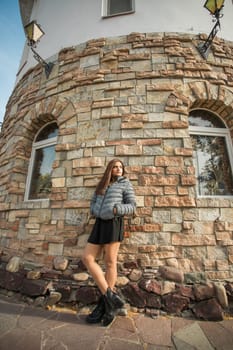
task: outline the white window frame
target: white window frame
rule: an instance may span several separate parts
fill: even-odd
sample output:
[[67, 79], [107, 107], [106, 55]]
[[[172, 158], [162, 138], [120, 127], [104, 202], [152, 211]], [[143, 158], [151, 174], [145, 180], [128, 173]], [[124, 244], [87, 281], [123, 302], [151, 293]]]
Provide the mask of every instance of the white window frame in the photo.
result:
[[129, 14], [131, 14], [135, 12], [135, 0], [128, 0], [131, 1], [131, 10], [123, 12], [121, 12], [113, 14], [109, 14], [109, 1], [111, 0], [102, 0], [102, 16], [103, 18], [107, 18], [117, 16]]
[[[36, 142], [36, 141], [33, 142], [31, 155], [29, 164], [27, 180], [26, 181], [26, 187], [25, 192], [24, 201], [48, 201], [48, 198], [31, 199], [29, 198], [30, 186], [31, 188], [32, 175], [34, 166], [36, 151], [41, 148], [44, 148], [50, 146], [56, 145], [58, 137], [56, 135], [55, 137], [40, 141]], [[47, 125], [52, 124], [55, 122], [45, 124], [37, 133], [34, 139], [35, 141], [37, 138], [37, 137], [39, 134]]]
[[[189, 131], [190, 135], [196, 135], [211, 136], [209, 137], [214, 136], [224, 137], [225, 140], [230, 164], [232, 176], [233, 176], [233, 150], [231, 138], [230, 133], [227, 127], [226, 128], [226, 129], [222, 128], [204, 127], [193, 126], [189, 126]], [[218, 197], [225, 198], [233, 198], [233, 195], [201, 195], [199, 194], [198, 185], [197, 188], [197, 197], [202, 198], [211, 198], [215, 197], [220, 198]], [[198, 176], [199, 175], [196, 163], [195, 166], [196, 176]]]

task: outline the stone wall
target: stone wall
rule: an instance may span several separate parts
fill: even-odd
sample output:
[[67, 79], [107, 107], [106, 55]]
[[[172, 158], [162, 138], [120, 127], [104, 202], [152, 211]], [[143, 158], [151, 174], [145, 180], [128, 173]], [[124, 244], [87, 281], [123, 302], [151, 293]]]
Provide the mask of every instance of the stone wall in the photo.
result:
[[[143, 271], [133, 262], [118, 266], [121, 273], [117, 280], [116, 290], [125, 301], [124, 308], [117, 311], [122, 316], [126, 315], [127, 311], [142, 312], [150, 316], [155, 317], [166, 314], [212, 321], [219, 321], [233, 316], [233, 282], [214, 282], [206, 280], [204, 274], [200, 273], [198, 275], [186, 274], [176, 268], [164, 266], [160, 266], [158, 270], [154, 269], [147, 269]], [[18, 257], [12, 257], [8, 263], [2, 263], [0, 267], [0, 292], [14, 299], [21, 300], [35, 306], [48, 308], [55, 307], [70, 307], [81, 313], [88, 312], [99, 299], [101, 293], [80, 261], [72, 262], [63, 257], [57, 256], [54, 260], [52, 269], [37, 266], [25, 262]]]
[[[43, 69], [38, 65], [27, 73], [16, 86], [9, 101], [0, 140], [0, 231], [1, 261], [4, 265], [14, 256], [20, 257], [22, 267], [30, 266], [30, 270], [40, 271], [44, 268], [53, 270], [54, 258], [65, 257], [71, 266], [78, 265], [87, 238], [93, 224], [93, 219], [89, 217], [89, 202], [98, 179], [108, 161], [114, 157], [122, 159], [135, 189], [138, 207], [136, 218], [126, 220], [124, 241], [121, 246], [119, 257], [119, 276], [125, 276], [129, 264], [146, 275], [148, 271], [155, 271], [164, 266], [181, 271], [195, 283], [202, 273], [207, 280], [231, 281], [233, 274], [233, 200], [229, 198], [197, 198], [195, 190], [196, 179], [192, 156], [193, 152], [188, 127], [188, 116], [191, 109], [200, 108], [212, 111], [223, 119], [233, 134], [233, 44], [216, 37], [207, 61], [202, 59], [197, 49], [198, 43], [207, 37], [170, 33], [133, 33], [127, 36], [92, 40], [75, 47], [66, 48], [59, 52], [51, 75], [46, 79]], [[33, 201], [24, 201], [26, 181], [33, 140], [37, 131], [48, 121], [56, 121], [59, 128], [58, 143], [56, 147], [56, 159], [53, 164], [52, 191], [49, 200]], [[73, 276], [74, 270], [70, 268], [61, 277]]]

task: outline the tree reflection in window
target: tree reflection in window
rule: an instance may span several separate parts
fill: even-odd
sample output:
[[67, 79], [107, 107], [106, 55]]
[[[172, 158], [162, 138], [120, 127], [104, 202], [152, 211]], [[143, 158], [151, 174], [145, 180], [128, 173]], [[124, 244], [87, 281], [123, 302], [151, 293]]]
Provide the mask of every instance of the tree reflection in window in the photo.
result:
[[57, 141], [57, 137], [58, 129], [56, 123], [52, 123], [47, 125], [41, 130], [37, 136], [33, 145], [32, 157], [31, 161], [30, 182], [30, 187], [28, 195], [28, 200], [39, 199], [43, 199], [48, 198], [52, 186], [51, 179], [52, 165], [55, 159], [55, 146]]
[[189, 119], [190, 131], [195, 158], [196, 171], [198, 182], [198, 194], [205, 196], [232, 195], [233, 193], [233, 188], [232, 169], [231, 165], [232, 161], [228, 155], [232, 155], [230, 135], [228, 130], [220, 119], [210, 112], [197, 110], [191, 112]]

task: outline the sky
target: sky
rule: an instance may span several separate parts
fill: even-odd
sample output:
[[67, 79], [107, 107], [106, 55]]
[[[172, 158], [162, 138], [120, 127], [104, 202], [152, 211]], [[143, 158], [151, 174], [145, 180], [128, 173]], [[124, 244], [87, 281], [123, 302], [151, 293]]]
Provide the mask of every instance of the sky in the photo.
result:
[[0, 69], [0, 122], [2, 122], [4, 117], [6, 104], [13, 90], [15, 84], [17, 71], [18, 71], [19, 65], [25, 42], [25, 37], [20, 15], [20, 11], [19, 7], [18, 0], [0, 0]]

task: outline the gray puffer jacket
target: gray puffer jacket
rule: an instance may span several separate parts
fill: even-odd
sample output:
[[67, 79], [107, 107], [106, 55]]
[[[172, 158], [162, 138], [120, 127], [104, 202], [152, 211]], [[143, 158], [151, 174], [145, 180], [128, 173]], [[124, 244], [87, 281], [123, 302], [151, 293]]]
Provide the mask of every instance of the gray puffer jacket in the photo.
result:
[[[104, 195], [100, 195], [94, 194], [92, 199], [90, 208], [91, 214], [97, 218], [100, 218], [104, 220], [112, 219], [116, 216], [133, 215], [136, 209], [136, 204], [134, 191], [131, 182], [126, 178], [120, 175], [112, 185], [108, 187]], [[116, 209], [116, 213], [114, 216], [114, 206]]]

